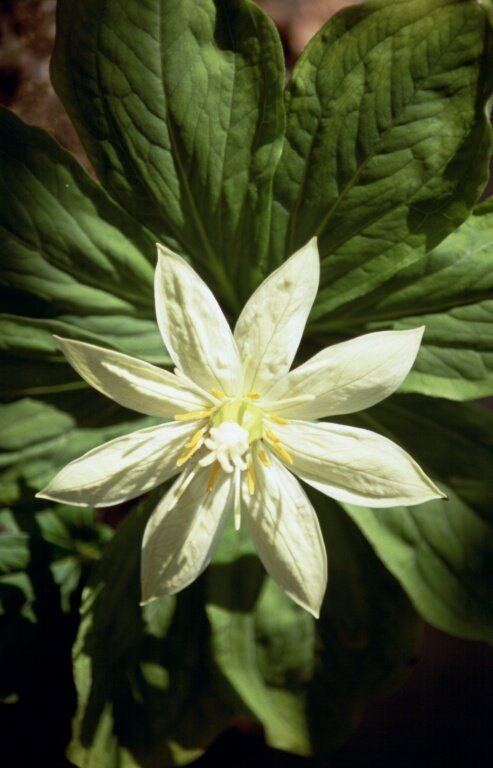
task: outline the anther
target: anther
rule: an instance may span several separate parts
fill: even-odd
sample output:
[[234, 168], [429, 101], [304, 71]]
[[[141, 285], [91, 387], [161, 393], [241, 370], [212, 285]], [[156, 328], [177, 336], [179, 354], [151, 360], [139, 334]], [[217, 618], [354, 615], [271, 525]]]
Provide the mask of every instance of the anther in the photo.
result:
[[284, 425], [288, 423], [288, 420], [284, 418], [271, 413], [268, 415], [269, 419], [275, 423], [280, 425]]
[[258, 455], [263, 465], [267, 468], [271, 467], [271, 462], [264, 449], [260, 448], [258, 451]]
[[281, 444], [280, 438], [272, 431], [267, 429], [265, 432], [265, 434], [270, 443], [272, 447], [278, 454], [282, 458], [289, 464], [293, 464], [293, 461], [292, 457], [289, 453]]
[[187, 449], [181, 454], [176, 463], [176, 466], [180, 467], [184, 464], [199, 450], [201, 446], [201, 442], [197, 441], [194, 445], [187, 444]]
[[272, 442], [272, 447], [279, 455], [282, 458], [289, 464], [293, 464], [293, 458], [285, 448], [278, 442]]
[[206, 427], [205, 427], [198, 429], [194, 434], [189, 442], [186, 446], [187, 448], [191, 448], [195, 446], [200, 440], [206, 431]]
[[248, 463], [247, 472], [247, 478], [248, 490], [251, 496], [255, 491], [255, 476], [252, 462], [251, 459]]
[[207, 487], [207, 492], [211, 492], [216, 484], [220, 469], [220, 465], [217, 461], [212, 468], [211, 473]]
[[175, 414], [174, 417], [175, 421], [181, 422], [185, 422], [203, 419], [208, 418], [212, 414], [213, 410], [212, 408], [207, 410], [195, 411], [179, 414]]
[[279, 436], [275, 434], [275, 433], [268, 429], [266, 429], [265, 433], [268, 439], [273, 442], [275, 443], [279, 443], [281, 441], [280, 440]]

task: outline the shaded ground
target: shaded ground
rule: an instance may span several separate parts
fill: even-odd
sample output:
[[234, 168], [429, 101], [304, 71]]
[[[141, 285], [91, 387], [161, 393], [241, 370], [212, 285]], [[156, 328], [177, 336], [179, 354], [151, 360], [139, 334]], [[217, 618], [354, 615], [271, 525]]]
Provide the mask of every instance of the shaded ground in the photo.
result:
[[26, 122], [41, 126], [51, 133], [65, 147], [75, 153], [81, 162], [85, 161], [84, 154], [72, 125], [51, 85], [49, 77], [49, 59], [54, 41], [56, 0], [0, 0], [0, 102], [11, 109]]

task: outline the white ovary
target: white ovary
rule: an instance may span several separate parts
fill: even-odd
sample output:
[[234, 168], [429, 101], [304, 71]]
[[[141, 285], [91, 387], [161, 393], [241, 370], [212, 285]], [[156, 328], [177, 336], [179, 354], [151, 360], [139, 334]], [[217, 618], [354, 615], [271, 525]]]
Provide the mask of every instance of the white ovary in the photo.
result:
[[215, 427], [211, 428], [207, 437], [204, 442], [205, 447], [211, 452], [199, 461], [200, 466], [207, 466], [217, 461], [225, 472], [230, 473], [235, 469], [246, 470], [247, 465], [243, 457], [246, 452], [249, 448], [249, 435], [247, 431], [237, 423], [226, 421]]

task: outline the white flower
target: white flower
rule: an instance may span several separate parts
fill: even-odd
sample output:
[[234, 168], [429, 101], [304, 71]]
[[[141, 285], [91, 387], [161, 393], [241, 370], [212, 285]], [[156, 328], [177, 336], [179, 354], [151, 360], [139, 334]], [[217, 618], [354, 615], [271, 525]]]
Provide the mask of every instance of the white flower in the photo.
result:
[[394, 392], [406, 376], [416, 357], [424, 329], [375, 332], [325, 349], [294, 370], [289, 371], [319, 285], [319, 256], [314, 238], [264, 281], [245, 305], [233, 334], [213, 294], [185, 260], [161, 245], [155, 277], [155, 301], [158, 324], [167, 349], [176, 366], [174, 374], [125, 355], [81, 342], [56, 338], [68, 361], [88, 383], [123, 406], [170, 421], [110, 441], [67, 465], [38, 496], [76, 505], [109, 506], [134, 498], [174, 476], [179, 476], [152, 513], [144, 535], [142, 557], [143, 602], [181, 590], [197, 578], [211, 560], [231, 509], [239, 528], [241, 515], [267, 571], [296, 602], [318, 617], [327, 581], [326, 553], [317, 517], [296, 476], [325, 494], [343, 502], [376, 507], [417, 504], [444, 495], [405, 451], [388, 439], [366, 430], [313, 420], [366, 409]]

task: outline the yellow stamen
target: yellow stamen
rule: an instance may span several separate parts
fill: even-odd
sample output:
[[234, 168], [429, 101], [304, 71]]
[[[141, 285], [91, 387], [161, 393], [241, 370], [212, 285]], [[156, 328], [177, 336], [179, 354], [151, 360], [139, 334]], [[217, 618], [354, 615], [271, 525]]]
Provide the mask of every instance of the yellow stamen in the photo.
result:
[[271, 441], [275, 443], [280, 443], [280, 439], [275, 433], [268, 429], [266, 429], [265, 433], [268, 439]]
[[288, 420], [282, 417], [278, 416], [274, 414], [269, 414], [269, 418], [274, 422], [278, 424], [283, 425], [288, 423]]
[[293, 460], [292, 457], [286, 449], [278, 442], [272, 443], [272, 447], [279, 455], [282, 458], [289, 464], [293, 464]]
[[194, 434], [191, 439], [187, 444], [186, 447], [189, 448], [193, 448], [199, 441], [203, 435], [206, 431], [206, 430], [205, 426], [204, 428], [198, 429]]
[[246, 396], [247, 398], [255, 400], [260, 398], [260, 393], [253, 391], [249, 392], [248, 392]]
[[259, 449], [258, 452], [259, 459], [260, 459], [263, 465], [267, 468], [271, 467], [271, 463], [269, 458], [264, 450], [265, 449]]
[[176, 462], [176, 466], [180, 467], [188, 461], [191, 457], [193, 455], [198, 451], [201, 446], [200, 442], [198, 442], [193, 445], [188, 444], [187, 448], [181, 455]]
[[224, 394], [221, 390], [217, 389], [213, 389], [211, 392], [211, 394], [215, 397], [219, 399], [223, 399], [225, 395]]
[[196, 411], [179, 414], [175, 414], [174, 417], [175, 421], [182, 422], [192, 421], [207, 418], [212, 414], [213, 409], [211, 408], [206, 410]]
[[220, 466], [218, 462], [215, 462], [213, 466], [207, 488], [207, 492], [211, 492], [215, 485], [217, 481], [218, 475], [220, 470]]
[[248, 490], [251, 496], [253, 495], [255, 490], [255, 476], [252, 462], [249, 460], [247, 470], [247, 478]]
[[274, 449], [284, 460], [290, 464], [292, 464], [293, 460], [291, 456], [285, 448], [281, 444], [281, 440], [275, 433], [270, 430], [266, 429], [265, 431], [265, 435]]

